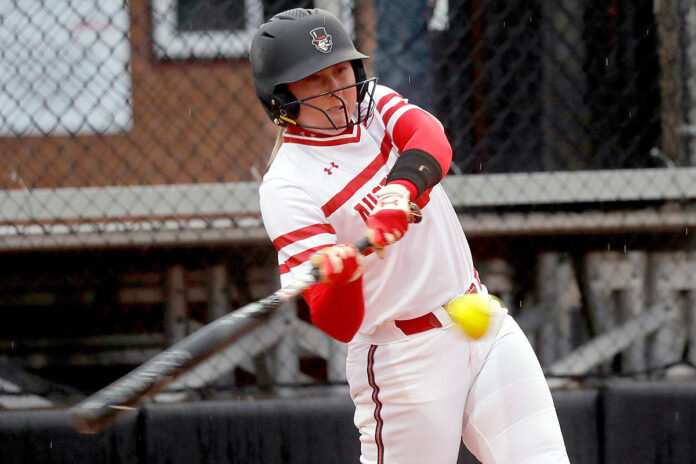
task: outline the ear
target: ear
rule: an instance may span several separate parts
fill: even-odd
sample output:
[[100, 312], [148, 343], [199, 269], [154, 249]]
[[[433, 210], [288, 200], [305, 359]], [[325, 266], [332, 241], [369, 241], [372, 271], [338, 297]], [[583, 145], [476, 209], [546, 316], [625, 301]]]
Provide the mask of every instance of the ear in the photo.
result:
[[[281, 115], [293, 120], [296, 120], [299, 115], [299, 109], [300, 105], [295, 103], [293, 104], [297, 99], [289, 90], [285, 84], [281, 84], [274, 89], [273, 98], [276, 103], [272, 108], [273, 118], [278, 120]], [[281, 120], [281, 125], [287, 125], [287, 123]]]
[[[355, 80], [358, 84], [363, 81], [367, 79], [366, 71], [362, 60], [352, 60], [351, 64], [353, 68], [355, 76]], [[368, 86], [362, 85], [357, 86], [359, 92], [357, 97], [357, 101], [361, 102], [364, 98], [368, 89]]]

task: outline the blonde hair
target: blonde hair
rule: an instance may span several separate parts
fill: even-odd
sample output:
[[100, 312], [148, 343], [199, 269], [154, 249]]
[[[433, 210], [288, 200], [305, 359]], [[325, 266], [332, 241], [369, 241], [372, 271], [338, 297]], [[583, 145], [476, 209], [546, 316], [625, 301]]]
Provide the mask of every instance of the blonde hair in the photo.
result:
[[277, 155], [278, 152], [283, 143], [283, 137], [286, 129], [281, 127], [277, 133], [275, 143], [273, 148], [271, 154], [270, 158], [267, 164], [267, 169], [269, 168]]

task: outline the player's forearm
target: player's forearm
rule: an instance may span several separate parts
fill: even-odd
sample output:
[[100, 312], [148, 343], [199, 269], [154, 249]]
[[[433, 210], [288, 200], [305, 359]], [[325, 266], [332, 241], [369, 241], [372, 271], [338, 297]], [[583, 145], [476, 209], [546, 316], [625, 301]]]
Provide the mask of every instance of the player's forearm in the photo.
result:
[[362, 287], [362, 277], [342, 285], [333, 285], [325, 283], [321, 283], [314, 285], [303, 293], [310, 309], [310, 316], [314, 325], [332, 337], [342, 342], [349, 342], [357, 332], [362, 322], [364, 314], [364, 301]]

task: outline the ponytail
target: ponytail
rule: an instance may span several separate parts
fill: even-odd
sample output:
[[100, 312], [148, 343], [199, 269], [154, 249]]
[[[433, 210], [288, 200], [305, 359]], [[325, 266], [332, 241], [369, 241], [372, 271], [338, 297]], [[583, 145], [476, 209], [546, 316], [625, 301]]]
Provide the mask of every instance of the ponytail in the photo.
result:
[[270, 158], [267, 164], [267, 169], [269, 168], [277, 155], [278, 152], [283, 143], [283, 138], [285, 129], [281, 127], [277, 133], [275, 143], [273, 148], [271, 154]]

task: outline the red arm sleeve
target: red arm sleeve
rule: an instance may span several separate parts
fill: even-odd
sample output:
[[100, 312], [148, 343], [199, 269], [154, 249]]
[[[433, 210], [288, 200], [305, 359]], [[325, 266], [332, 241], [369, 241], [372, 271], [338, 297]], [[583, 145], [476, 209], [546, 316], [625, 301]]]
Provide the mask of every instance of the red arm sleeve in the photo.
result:
[[364, 314], [364, 303], [361, 277], [344, 285], [330, 285], [322, 282], [312, 286], [302, 293], [308, 304], [312, 321], [317, 327], [332, 337], [342, 342], [349, 342], [357, 332], [362, 322]]
[[440, 165], [443, 177], [448, 173], [452, 158], [452, 148], [439, 122], [431, 114], [419, 109], [412, 109], [403, 113], [396, 123], [393, 130], [392, 138], [400, 153], [410, 149], [418, 149], [426, 152], [434, 157]]

